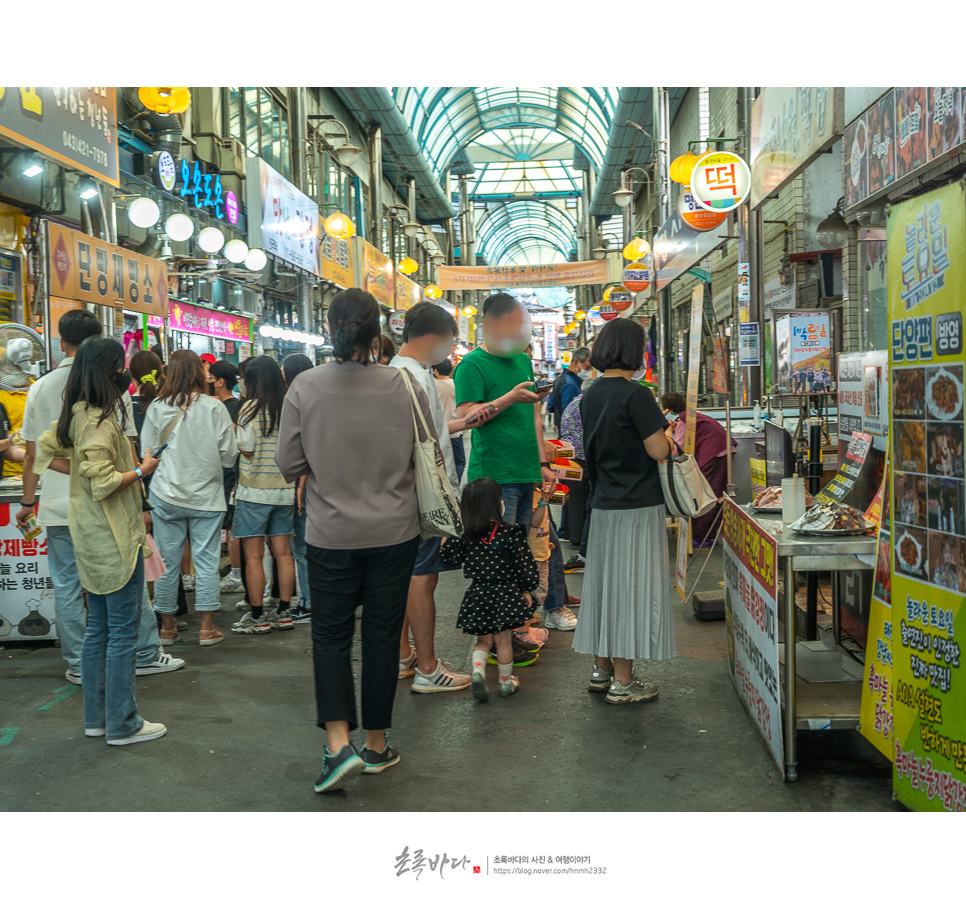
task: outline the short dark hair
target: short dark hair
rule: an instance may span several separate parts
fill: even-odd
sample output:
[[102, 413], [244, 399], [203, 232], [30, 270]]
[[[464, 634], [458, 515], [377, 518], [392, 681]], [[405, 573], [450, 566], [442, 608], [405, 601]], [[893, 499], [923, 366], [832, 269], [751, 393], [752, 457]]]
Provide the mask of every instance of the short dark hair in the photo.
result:
[[503, 497], [500, 485], [492, 479], [483, 477], [468, 482], [462, 493], [460, 507], [464, 529], [462, 540], [471, 541], [488, 535], [492, 529], [492, 521], [501, 521], [501, 504]]
[[454, 369], [451, 360], [447, 358], [445, 359], [436, 366], [436, 370], [442, 377], [448, 377], [452, 375]]
[[210, 376], [217, 379], [223, 380], [229, 390], [233, 390], [237, 382], [238, 368], [230, 362], [225, 360], [221, 360], [212, 364], [209, 369]]
[[645, 333], [643, 327], [638, 323], [631, 320], [618, 318], [607, 323], [595, 339], [590, 359], [593, 367], [602, 372], [612, 369], [638, 371], [644, 360]]
[[58, 330], [61, 341], [71, 347], [77, 347], [86, 339], [92, 336], [98, 336], [102, 334], [102, 324], [92, 312], [84, 309], [74, 309], [63, 314], [58, 323]]
[[571, 364], [577, 361], [582, 362], [586, 361], [590, 358], [591, 350], [586, 346], [580, 346], [574, 350], [571, 357]]
[[487, 297], [484, 301], [482, 307], [482, 316], [486, 316], [488, 312], [492, 311], [492, 316], [499, 316], [508, 314], [521, 305], [509, 294], [504, 292], [498, 292]]
[[340, 292], [334, 296], [327, 310], [327, 319], [331, 329], [333, 356], [341, 361], [351, 361], [355, 360], [364, 365], [370, 363], [372, 343], [380, 334], [380, 312], [378, 303], [372, 294], [359, 288], [351, 288]]
[[455, 320], [446, 310], [437, 304], [427, 301], [418, 303], [408, 310], [405, 315], [402, 337], [404, 343], [427, 334], [439, 336], [456, 335], [458, 330]]
[[287, 388], [291, 386], [295, 378], [301, 373], [312, 368], [314, 365], [310, 358], [304, 354], [292, 354], [285, 358], [282, 364], [282, 371], [284, 380]]
[[686, 410], [687, 403], [684, 394], [672, 391], [662, 395], [661, 400], [661, 407], [670, 411], [678, 415]]

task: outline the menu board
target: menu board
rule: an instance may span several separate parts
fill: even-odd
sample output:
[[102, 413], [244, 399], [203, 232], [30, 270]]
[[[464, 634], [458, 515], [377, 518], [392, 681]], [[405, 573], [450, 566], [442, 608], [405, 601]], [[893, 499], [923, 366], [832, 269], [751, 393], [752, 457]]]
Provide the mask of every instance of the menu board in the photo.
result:
[[847, 353], [838, 355], [838, 430], [840, 446], [845, 445], [855, 430], [872, 435], [874, 448], [881, 451], [886, 450], [889, 419], [888, 379], [888, 354], [885, 350], [859, 353]]
[[894, 789], [901, 802], [917, 810], [962, 811], [966, 805], [966, 687], [961, 669], [961, 641], [966, 610], [966, 476], [964, 472], [964, 419], [963, 298], [966, 293], [966, 198], [959, 182], [892, 206], [888, 221], [889, 320], [891, 332], [892, 492], [894, 735]]
[[12, 504], [0, 499], [0, 642], [51, 640], [57, 638], [55, 618], [53, 587], [49, 569], [46, 532], [42, 532], [36, 540], [26, 541], [16, 525], [15, 513], [19, 508], [19, 498]]

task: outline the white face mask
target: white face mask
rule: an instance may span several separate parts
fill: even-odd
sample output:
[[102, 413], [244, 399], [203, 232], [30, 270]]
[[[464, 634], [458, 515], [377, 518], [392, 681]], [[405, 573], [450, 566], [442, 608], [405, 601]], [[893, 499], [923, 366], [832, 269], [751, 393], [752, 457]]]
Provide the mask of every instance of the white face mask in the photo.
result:
[[591, 377], [591, 373], [590, 369], [586, 369], [579, 371], [578, 375], [581, 380], [586, 380]]
[[244, 381], [239, 381], [238, 386], [239, 392], [242, 397], [246, 397], [246, 390]]
[[631, 379], [635, 381], [643, 379], [646, 373], [646, 367], [642, 366], [636, 371], [632, 374]]

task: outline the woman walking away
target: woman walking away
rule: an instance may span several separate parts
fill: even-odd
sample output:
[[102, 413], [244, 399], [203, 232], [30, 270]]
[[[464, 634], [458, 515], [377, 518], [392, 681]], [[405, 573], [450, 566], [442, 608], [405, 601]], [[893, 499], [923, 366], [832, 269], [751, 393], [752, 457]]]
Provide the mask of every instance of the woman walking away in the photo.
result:
[[[311, 622], [311, 602], [307, 568], [305, 532], [306, 528], [305, 485], [307, 477], [303, 475], [297, 483], [294, 512], [294, 530], [292, 542], [292, 554], [295, 562], [298, 597], [298, 604], [291, 612], [293, 623]], [[314, 367], [311, 361], [306, 355], [297, 354], [286, 357], [281, 368], [286, 388], [290, 388], [297, 375]]]
[[[293, 528], [294, 485], [286, 482], [274, 459], [279, 433], [279, 424], [285, 389], [279, 365], [271, 357], [262, 355], [252, 359], [245, 370], [246, 396], [238, 416], [238, 446], [241, 453], [233, 528], [234, 536], [241, 540], [245, 564], [245, 583], [250, 609], [231, 629], [236, 633], [253, 634], [294, 628], [289, 607], [294, 590], [295, 570], [290, 544]], [[266, 582], [263, 564], [266, 537], [277, 565], [280, 597], [278, 608], [266, 613], [262, 607]]]
[[589, 690], [607, 693], [607, 702], [618, 704], [656, 699], [659, 688], [633, 676], [633, 659], [666, 659], [675, 655], [665, 511], [657, 464], [668, 456], [667, 423], [650, 390], [630, 380], [643, 363], [644, 331], [640, 324], [620, 318], [605, 325], [595, 342], [590, 362], [604, 375], [582, 398], [580, 407], [585, 457], [593, 492], [589, 546], [581, 612], [573, 642], [574, 651], [596, 655]]
[[162, 619], [161, 642], [169, 646], [180, 639], [174, 616], [178, 609], [178, 582], [186, 541], [190, 539], [191, 551], [196, 571], [195, 608], [201, 615], [199, 642], [203, 647], [217, 644], [225, 639], [213, 620], [221, 605], [219, 583], [220, 535], [226, 506], [223, 486], [224, 470], [234, 465], [238, 452], [230, 414], [221, 401], [207, 394], [207, 376], [199, 357], [190, 350], [177, 350], [171, 356], [164, 385], [146, 413], [142, 431], [142, 445], [154, 454], [166, 444], [164, 462], [151, 483], [150, 495], [153, 506], [154, 535], [167, 570], [155, 584], [155, 608]]
[[145, 537], [140, 480], [159, 466], [149, 451], [138, 468], [123, 427], [126, 421], [121, 394], [127, 385], [124, 350], [117, 340], [92, 335], [79, 346], [66, 383], [63, 409], [57, 425], [38, 439], [35, 471], [40, 474], [48, 468], [70, 475], [68, 521], [80, 583], [87, 592], [88, 618], [83, 644], [81, 669], [84, 700], [85, 735], [89, 737], [104, 737], [111, 746], [158, 739], [167, 732], [164, 724], [147, 722], [139, 715], [134, 692], [136, 648], [144, 587], [143, 553]]
[[[220, 581], [220, 590], [222, 594], [243, 592], [244, 588], [241, 577], [241, 551], [238, 539], [232, 539], [232, 525], [234, 510], [233, 497], [237, 480], [238, 464], [237, 459], [232, 468], [223, 470], [223, 484], [227, 508], [223, 525], [229, 552], [230, 571]], [[241, 405], [241, 400], [233, 395], [238, 382], [238, 368], [229, 362], [223, 360], [215, 363], [209, 368], [208, 376], [212, 387], [212, 395], [221, 401], [228, 412], [234, 427]]]
[[[327, 310], [334, 360], [300, 374], [289, 389], [284, 404], [276, 461], [289, 482], [305, 475], [307, 561], [312, 603], [313, 658], [319, 727], [325, 728], [328, 743], [316, 789], [319, 794], [343, 787], [361, 772], [379, 773], [401, 760], [387, 739], [398, 680], [398, 648], [420, 533], [419, 514], [413, 467], [414, 429], [412, 403], [401, 371], [381, 366], [373, 356], [379, 336], [379, 305], [372, 295], [357, 288], [337, 293]], [[362, 676], [361, 703], [367, 742], [359, 753], [349, 740], [358, 723], [350, 655], [356, 626], [355, 609], [362, 603], [366, 609], [361, 621]], [[432, 437], [436, 437], [426, 393], [418, 384], [413, 388]]]
[[149, 351], [138, 351], [132, 357], [130, 363], [130, 371], [134, 385], [137, 389], [137, 393], [132, 398], [134, 419], [138, 437], [140, 440], [144, 417], [151, 403], [157, 396], [162, 383], [162, 362], [156, 353]]
[[473, 579], [463, 598], [456, 626], [466, 633], [478, 637], [472, 653], [471, 689], [475, 699], [484, 703], [489, 697], [485, 676], [487, 658], [495, 640], [499, 675], [499, 693], [502, 698], [519, 690], [519, 679], [512, 674], [513, 666], [512, 631], [527, 622], [535, 605], [532, 594], [540, 586], [540, 573], [528, 544], [528, 530], [521, 524], [503, 524], [503, 499], [501, 487], [493, 479], [481, 478], [468, 483], [462, 494], [461, 512], [463, 517], [464, 533], [461, 539], [448, 539], [439, 552], [447, 564], [463, 566], [464, 577]]

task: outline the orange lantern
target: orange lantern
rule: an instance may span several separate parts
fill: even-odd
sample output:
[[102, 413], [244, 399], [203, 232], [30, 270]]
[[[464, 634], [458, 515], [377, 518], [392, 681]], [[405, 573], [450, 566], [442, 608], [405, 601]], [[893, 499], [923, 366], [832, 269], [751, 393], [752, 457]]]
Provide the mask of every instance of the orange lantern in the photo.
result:
[[688, 186], [693, 169], [699, 158], [689, 151], [672, 161], [669, 171], [671, 180], [684, 186]]
[[179, 114], [184, 112], [189, 108], [191, 100], [190, 92], [187, 87], [140, 87], [138, 91], [138, 97], [140, 101], [147, 109], [162, 114]]
[[398, 270], [405, 275], [410, 275], [418, 269], [418, 263], [413, 258], [406, 256], [398, 265]]
[[440, 299], [443, 293], [441, 289], [435, 285], [431, 284], [425, 288], [425, 296], [430, 299]]
[[324, 229], [326, 234], [334, 239], [345, 240], [350, 239], [355, 233], [355, 226], [348, 216], [340, 212], [335, 212], [327, 217], [324, 222]]

